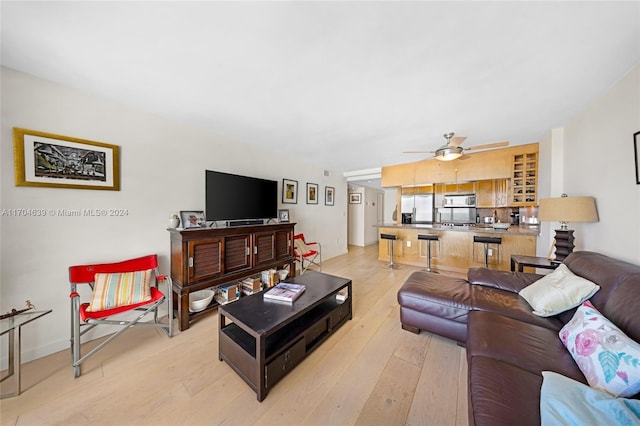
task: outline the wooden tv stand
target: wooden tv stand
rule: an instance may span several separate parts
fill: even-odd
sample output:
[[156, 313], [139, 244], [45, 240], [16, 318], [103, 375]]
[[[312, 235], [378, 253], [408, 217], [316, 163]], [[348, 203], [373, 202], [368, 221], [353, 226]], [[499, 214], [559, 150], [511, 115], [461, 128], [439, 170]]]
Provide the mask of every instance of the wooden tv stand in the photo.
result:
[[295, 276], [294, 244], [293, 240], [295, 223], [281, 223], [277, 224], [227, 227], [186, 229], [170, 229], [171, 275], [173, 282], [173, 290], [176, 295], [178, 325], [180, 331], [188, 329], [191, 321], [217, 308], [218, 304], [214, 300], [203, 312], [189, 313], [189, 293], [196, 291], [239, 281], [248, 276], [260, 274], [260, 271], [289, 266], [290, 276]]

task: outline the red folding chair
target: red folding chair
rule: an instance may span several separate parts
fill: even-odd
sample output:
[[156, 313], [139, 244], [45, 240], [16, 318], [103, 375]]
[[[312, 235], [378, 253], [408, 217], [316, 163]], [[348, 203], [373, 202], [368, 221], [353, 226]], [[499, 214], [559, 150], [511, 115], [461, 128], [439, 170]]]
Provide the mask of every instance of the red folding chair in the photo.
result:
[[[100, 349], [130, 328], [136, 325], [161, 328], [170, 338], [173, 333], [173, 295], [171, 277], [158, 274], [157, 254], [113, 263], [73, 266], [69, 267], [71, 310], [71, 346], [75, 378], [81, 375], [81, 364]], [[81, 336], [98, 325], [122, 326], [122, 328], [82, 357], [81, 353]], [[93, 291], [91, 302], [81, 303], [77, 288], [78, 284], [88, 284]], [[165, 301], [167, 304], [168, 318], [166, 323], [158, 321], [158, 309]], [[158, 288], [159, 281], [165, 281], [167, 285], [167, 297]], [[153, 314], [153, 321], [139, 321], [149, 314]]]
[[294, 249], [296, 260], [300, 262], [301, 266], [301, 275], [312, 265], [318, 266], [321, 272], [322, 265], [321, 246], [319, 242], [307, 242], [305, 239], [304, 234], [298, 234], [294, 236]]

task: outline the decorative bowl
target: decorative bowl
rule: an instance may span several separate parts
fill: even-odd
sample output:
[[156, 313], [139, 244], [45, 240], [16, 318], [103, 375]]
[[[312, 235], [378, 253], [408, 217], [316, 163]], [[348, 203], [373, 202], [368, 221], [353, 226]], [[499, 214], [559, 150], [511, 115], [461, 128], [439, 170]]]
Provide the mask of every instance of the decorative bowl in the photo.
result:
[[210, 303], [214, 296], [214, 291], [209, 289], [201, 290], [189, 294], [189, 312], [199, 312], [205, 309]]
[[289, 271], [285, 269], [283, 269], [278, 271], [279, 277], [281, 281], [285, 279], [288, 275]]
[[493, 226], [494, 229], [498, 229], [507, 230], [510, 226], [510, 224], [509, 223], [505, 223], [497, 222], [499, 223], [494, 223]]

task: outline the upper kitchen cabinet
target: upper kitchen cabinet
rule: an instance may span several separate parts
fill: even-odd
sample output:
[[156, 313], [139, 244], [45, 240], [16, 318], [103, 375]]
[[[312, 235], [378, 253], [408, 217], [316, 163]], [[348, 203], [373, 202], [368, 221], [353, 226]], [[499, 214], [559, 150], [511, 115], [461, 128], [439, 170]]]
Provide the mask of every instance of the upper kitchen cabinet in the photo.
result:
[[[490, 150], [473, 153], [466, 153], [459, 159], [448, 162], [444, 162], [432, 159], [409, 163], [382, 167], [382, 187], [392, 187], [418, 185], [427, 185], [437, 183], [451, 183], [501, 179], [513, 179], [514, 173], [514, 158], [519, 155], [535, 153], [537, 158], [538, 143], [507, 148]], [[511, 197], [507, 197], [512, 201]]]
[[509, 187], [509, 179], [495, 179], [493, 180], [486, 180], [476, 181], [474, 191], [476, 194], [476, 206], [479, 208], [486, 208], [507, 207], [510, 200]]
[[512, 187], [511, 206], [532, 206], [537, 204], [538, 161], [538, 153], [537, 150], [534, 152], [526, 152], [513, 155], [512, 180]]
[[415, 185], [415, 170], [418, 163], [405, 163], [407, 164], [402, 164], [390, 166], [386, 166], [382, 168], [381, 177], [381, 187], [396, 187], [410, 185]]

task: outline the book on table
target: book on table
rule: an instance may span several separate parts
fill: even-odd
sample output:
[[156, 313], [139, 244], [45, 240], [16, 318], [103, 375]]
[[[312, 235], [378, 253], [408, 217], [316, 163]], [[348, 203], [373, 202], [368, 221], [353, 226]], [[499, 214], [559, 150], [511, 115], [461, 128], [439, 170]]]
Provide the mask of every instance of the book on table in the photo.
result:
[[277, 300], [281, 301], [292, 302], [298, 298], [305, 290], [305, 286], [303, 285], [288, 283], [279, 283], [264, 293], [264, 298], [267, 299]]

